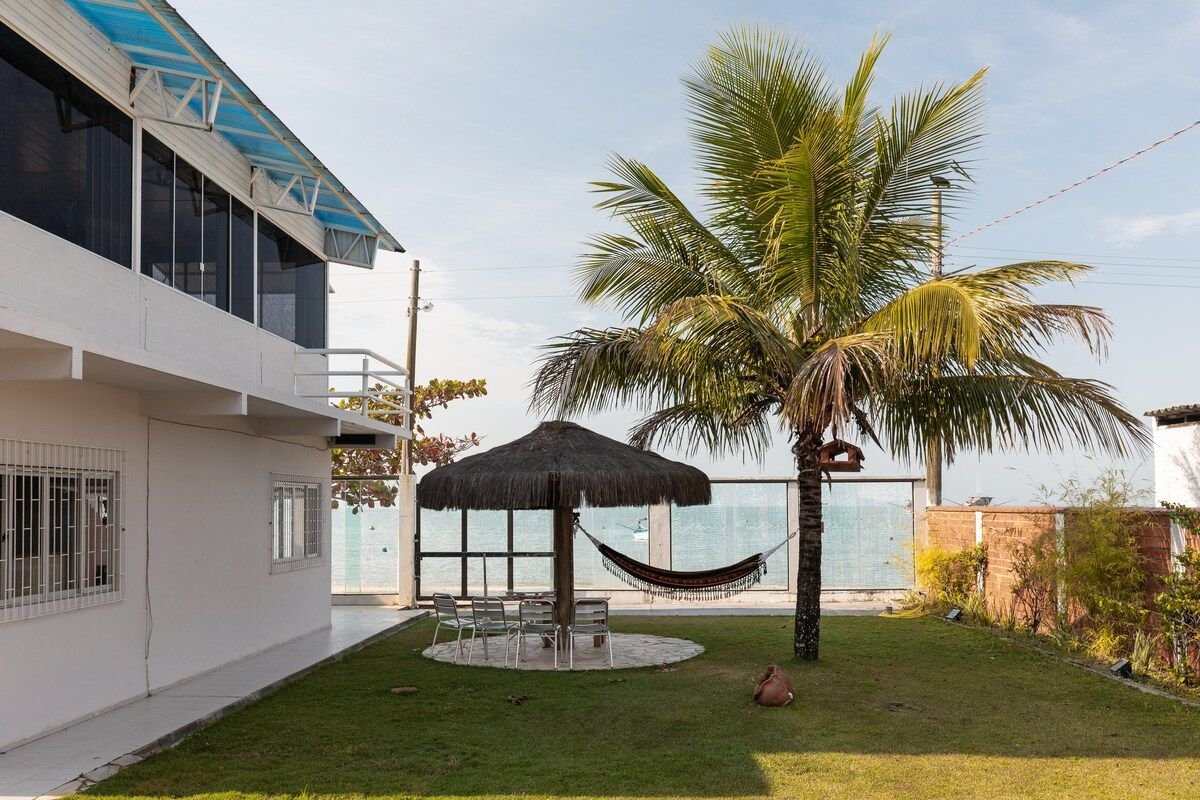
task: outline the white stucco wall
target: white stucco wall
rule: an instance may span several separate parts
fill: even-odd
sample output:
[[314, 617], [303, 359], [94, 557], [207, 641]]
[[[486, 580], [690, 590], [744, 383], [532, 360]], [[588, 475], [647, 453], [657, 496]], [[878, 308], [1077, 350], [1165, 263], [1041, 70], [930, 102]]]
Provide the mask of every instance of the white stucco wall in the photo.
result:
[[208, 431], [155, 421], [150, 424], [149, 509], [151, 536], [149, 598], [154, 621], [150, 658], [152, 691], [330, 624], [329, 559], [321, 566], [271, 574], [272, 472], [330, 478], [330, 455], [324, 444], [309, 447], [234, 433]]
[[146, 519], [135, 510], [144, 507], [146, 422], [130, 410], [137, 407], [126, 394], [101, 387], [74, 384], [24, 383], [0, 382], [0, 438], [67, 443], [127, 450], [127, 477], [123, 489], [126, 512], [125, 558], [130, 574], [123, 602], [0, 624], [0, 748], [144, 693], [144, 582], [138, 576], [136, 565], [145, 563]]
[[[329, 477], [329, 459], [322, 440], [278, 441], [226, 431], [208, 430], [149, 420], [140, 414], [137, 394], [77, 381], [29, 383], [0, 382], [0, 437], [120, 449], [127, 452], [124, 491], [126, 597], [120, 602], [0, 624], [0, 749], [143, 695], [149, 687], [152, 691], [330, 624], [328, 565], [270, 575], [271, 472]], [[147, 543], [152, 630], [147, 661]]]
[[1173, 502], [1200, 508], [1200, 424], [1194, 423], [1181, 424], [1155, 427], [1154, 438], [1155, 503]]

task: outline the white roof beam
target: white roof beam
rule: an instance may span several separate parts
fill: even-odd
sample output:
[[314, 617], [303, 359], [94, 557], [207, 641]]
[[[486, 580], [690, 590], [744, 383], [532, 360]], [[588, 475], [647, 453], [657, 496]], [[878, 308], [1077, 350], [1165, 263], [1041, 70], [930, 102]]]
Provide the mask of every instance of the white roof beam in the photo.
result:
[[[218, 111], [223, 85], [220, 80], [174, 70], [134, 63], [132, 67], [132, 86], [129, 96], [129, 102], [142, 118], [211, 131]], [[165, 87], [163, 75], [189, 80], [189, 87], [178, 97]], [[188, 113], [192, 101], [198, 97], [200, 104], [200, 114], [198, 120]], [[158, 107], [157, 112], [145, 110], [148, 105], [152, 106], [156, 100]]]

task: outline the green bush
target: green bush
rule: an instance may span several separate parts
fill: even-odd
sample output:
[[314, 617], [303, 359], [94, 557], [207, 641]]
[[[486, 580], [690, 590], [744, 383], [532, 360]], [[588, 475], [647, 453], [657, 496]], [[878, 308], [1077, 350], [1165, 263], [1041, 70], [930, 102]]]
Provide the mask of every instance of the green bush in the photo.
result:
[[1176, 558], [1180, 569], [1164, 577], [1164, 590], [1156, 596], [1156, 604], [1162, 619], [1164, 629], [1172, 644], [1173, 670], [1178, 678], [1188, 684], [1193, 683], [1195, 676], [1191, 664], [1191, 656], [1200, 643], [1200, 552], [1188, 548]]
[[1033, 633], [1038, 633], [1049, 621], [1056, 608], [1055, 590], [1056, 586], [1057, 560], [1053, 536], [1044, 535], [1031, 542], [1017, 542], [1010, 550], [1014, 580], [1012, 591], [1012, 607], [1009, 615], [1013, 628], [1020, 624]]
[[936, 608], [965, 607], [971, 599], [978, 594], [978, 580], [986, 564], [986, 548], [982, 544], [963, 550], [951, 551], [932, 546], [924, 547], [915, 555], [915, 564], [918, 581], [928, 593], [929, 601]]
[[1145, 621], [1147, 610], [1146, 588], [1148, 575], [1137, 541], [1137, 530], [1144, 521], [1144, 515], [1130, 508], [1138, 504], [1144, 493], [1136, 489], [1123, 471], [1111, 470], [1102, 474], [1092, 483], [1085, 485], [1076, 480], [1068, 481], [1059, 493], [1062, 503], [1072, 509], [1066, 516], [1063, 534], [1063, 556], [1058, 578], [1066, 599], [1087, 615], [1083, 623], [1092, 633], [1091, 638], [1106, 648], [1118, 640], [1130, 639]]

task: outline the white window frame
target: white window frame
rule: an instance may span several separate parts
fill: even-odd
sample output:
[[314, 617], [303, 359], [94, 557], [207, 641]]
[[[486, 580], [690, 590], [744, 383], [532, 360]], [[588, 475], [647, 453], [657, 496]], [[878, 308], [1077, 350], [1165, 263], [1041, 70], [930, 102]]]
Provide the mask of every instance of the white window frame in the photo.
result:
[[[125, 594], [125, 531], [122, 496], [125, 473], [125, 451], [98, 448], [0, 439], [0, 623], [121, 601]], [[35, 529], [18, 530], [17, 483], [22, 480], [38, 483], [38, 509]], [[56, 482], [71, 486], [73, 528], [63, 530], [51, 510], [51, 485]], [[17, 556], [18, 538], [24, 536], [25, 548], [31, 549], [36, 535], [36, 555]], [[70, 543], [69, 552], [56, 554], [50, 551], [55, 536]], [[103, 570], [103, 583], [96, 581], [99, 570]], [[97, 482], [105, 482], [102, 495]], [[105, 502], [102, 512], [99, 504], [102, 497]]]
[[[272, 473], [270, 538], [271, 558], [271, 574], [325, 565], [327, 556], [330, 509], [328, 480], [317, 477]], [[297, 523], [302, 526], [303, 552], [295, 553]], [[298, 510], [295, 505], [297, 498], [302, 502]]]

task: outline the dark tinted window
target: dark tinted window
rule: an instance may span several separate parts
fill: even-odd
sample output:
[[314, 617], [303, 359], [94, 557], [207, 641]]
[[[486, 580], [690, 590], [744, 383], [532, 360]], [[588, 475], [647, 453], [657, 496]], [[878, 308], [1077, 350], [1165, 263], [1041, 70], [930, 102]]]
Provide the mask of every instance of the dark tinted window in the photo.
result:
[[226, 311], [230, 309], [231, 204], [233, 200], [229, 193], [148, 133], [142, 136], [142, 244], [141, 263], [143, 273]]
[[249, 322], [254, 322], [255, 304], [255, 270], [254, 255], [255, 223], [253, 210], [234, 197], [232, 203], [231, 230], [231, 271], [232, 313]]
[[229, 311], [230, 201], [230, 194], [212, 181], [205, 178], [203, 202], [203, 257], [201, 285], [201, 299], [223, 310]]
[[174, 153], [159, 141], [148, 134], [142, 133], [142, 160], [141, 257], [140, 261], [142, 273], [167, 283], [171, 282], [173, 255], [174, 175]]
[[203, 236], [203, 177], [199, 171], [177, 155], [175, 160], [174, 233], [174, 248], [172, 285], [190, 295], [200, 297], [202, 288]]
[[131, 266], [132, 188], [132, 121], [4, 25], [0, 24], [0, 209], [124, 266]]
[[327, 289], [326, 266], [322, 259], [305, 248], [266, 219], [260, 216], [258, 222], [258, 250], [260, 307], [259, 324], [265, 329], [304, 347], [320, 348], [325, 346], [325, 302]]

